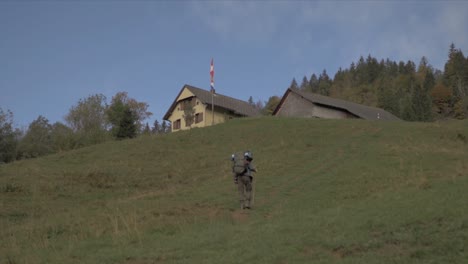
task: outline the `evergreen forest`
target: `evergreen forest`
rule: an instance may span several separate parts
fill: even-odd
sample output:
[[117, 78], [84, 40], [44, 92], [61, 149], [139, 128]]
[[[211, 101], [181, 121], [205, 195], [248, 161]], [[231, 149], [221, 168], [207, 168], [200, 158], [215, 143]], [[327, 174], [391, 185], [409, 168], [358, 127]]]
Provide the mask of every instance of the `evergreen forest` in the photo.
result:
[[448, 59], [442, 71], [434, 68], [430, 65], [426, 57], [422, 57], [418, 64], [410, 60], [406, 62], [402, 61], [397, 62], [389, 59], [378, 59], [369, 55], [365, 58], [361, 56], [357, 62], [352, 62], [348, 68], [338, 70], [332, 80], [325, 69], [317, 76], [314, 72], [308, 79], [305, 75], [300, 84], [293, 78], [290, 87], [345, 100], [369, 106], [379, 107], [407, 121], [434, 121], [444, 119], [466, 119], [468, 115], [468, 57], [464, 56], [463, 52], [452, 43], [448, 53]]

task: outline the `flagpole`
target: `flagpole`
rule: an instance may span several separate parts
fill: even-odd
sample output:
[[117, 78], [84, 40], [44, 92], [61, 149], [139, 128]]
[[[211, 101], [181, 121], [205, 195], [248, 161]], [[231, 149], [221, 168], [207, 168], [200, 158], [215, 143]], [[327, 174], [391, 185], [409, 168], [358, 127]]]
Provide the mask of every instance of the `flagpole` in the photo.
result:
[[214, 125], [214, 93], [213, 91], [211, 92], [212, 96], [212, 102], [211, 107], [212, 105], [212, 125]]
[[215, 91], [214, 86], [214, 67], [213, 58], [211, 59], [210, 72], [210, 83], [211, 91], [210, 89], [212, 100], [211, 108], [212, 114], [212, 125], [214, 125], [214, 95]]

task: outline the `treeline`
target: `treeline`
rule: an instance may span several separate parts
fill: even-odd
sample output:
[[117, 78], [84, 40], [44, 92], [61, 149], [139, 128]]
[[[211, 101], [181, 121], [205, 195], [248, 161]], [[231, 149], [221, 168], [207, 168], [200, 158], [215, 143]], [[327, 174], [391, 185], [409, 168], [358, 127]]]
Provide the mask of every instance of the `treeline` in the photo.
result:
[[305, 75], [300, 85], [293, 79], [290, 87], [346, 100], [365, 105], [378, 107], [390, 112], [404, 120], [411, 121], [431, 121], [450, 118], [463, 119], [468, 118], [468, 57], [465, 57], [460, 49], [456, 49], [454, 44], [451, 44], [448, 54], [448, 59], [445, 64], [443, 72], [433, 68], [423, 56], [418, 65], [411, 61], [403, 62], [396, 62], [388, 59], [380, 61], [370, 55], [366, 58], [361, 57], [358, 62], [354, 62], [346, 69], [340, 68], [332, 80], [324, 69], [320, 75], [312, 74], [309, 79]]
[[[155, 120], [152, 126], [143, 122], [153, 115], [148, 110], [148, 104], [128, 97], [127, 92], [118, 92], [108, 105], [106, 97], [100, 93], [80, 99], [76, 105], [72, 106], [64, 118], [65, 123], [59, 122], [51, 124], [48, 119], [40, 115], [24, 131], [14, 127], [14, 114], [9, 110], [3, 110], [0, 106], [0, 163], [7, 163], [17, 160], [33, 158], [55, 153], [63, 152], [105, 142], [111, 140], [119, 140], [129, 138], [134, 138], [140, 135], [159, 134], [165, 134], [171, 132], [171, 126], [170, 122]], [[266, 115], [271, 113], [277, 105], [271, 100], [274, 96], [265, 107], [261, 100], [254, 104], [252, 97], [248, 98], [250, 103]]]
[[109, 105], [105, 96], [101, 94], [92, 95], [86, 98], [80, 99], [77, 104], [71, 107], [65, 118], [66, 123], [58, 122], [51, 124], [47, 118], [40, 116], [31, 123], [25, 131], [13, 127], [14, 119], [12, 111], [0, 109], [0, 163], [4, 163], [22, 159], [33, 158], [54, 153], [71, 150], [111, 140], [117, 140], [135, 137], [142, 134], [162, 134], [170, 132], [170, 125], [164, 121], [160, 124], [156, 119], [152, 127], [142, 122], [153, 114], [147, 110], [149, 105], [129, 97], [126, 92], [120, 92], [114, 95]]
[[[362, 58], [345, 69], [340, 68], [332, 80], [324, 69], [320, 75], [312, 74], [308, 79], [305, 75], [300, 85], [293, 79], [290, 87], [384, 109], [406, 121], [431, 121], [452, 118], [463, 119], [468, 118], [468, 58], [452, 43], [448, 53], [448, 59], [442, 71], [433, 68], [424, 56], [417, 65], [411, 61], [397, 63], [388, 59], [379, 61], [370, 55], [366, 59]], [[65, 123], [59, 122], [52, 124], [44, 117], [40, 116], [30, 124], [25, 131], [14, 128], [13, 115], [12, 111], [0, 109], [0, 163], [29, 158], [75, 149], [112, 140], [131, 138], [144, 134], [163, 134], [171, 131], [171, 124], [155, 120], [152, 126], [143, 122], [153, 114], [148, 111], [148, 104], [128, 97], [127, 92], [118, 92], [108, 104], [105, 96], [99, 93], [79, 100], [77, 104], [71, 107], [65, 118]], [[264, 115], [271, 115], [281, 99], [279, 96], [272, 96], [265, 102], [254, 102], [252, 96], [247, 100]]]

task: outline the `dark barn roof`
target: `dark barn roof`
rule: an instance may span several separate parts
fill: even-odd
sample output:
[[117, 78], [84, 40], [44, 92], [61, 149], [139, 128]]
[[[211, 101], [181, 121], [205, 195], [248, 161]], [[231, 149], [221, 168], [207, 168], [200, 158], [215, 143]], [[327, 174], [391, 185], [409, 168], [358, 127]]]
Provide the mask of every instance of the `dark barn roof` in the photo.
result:
[[308, 92], [301, 91], [297, 89], [288, 88], [273, 114], [274, 116], [280, 109], [282, 104], [287, 96], [287, 94], [291, 92], [296, 94], [307, 100], [312, 103], [320, 105], [327, 106], [343, 110], [348, 112], [360, 118], [368, 120], [400, 120], [399, 118], [388, 112], [382, 109], [363, 105], [343, 100], [317, 94]]
[[[215, 93], [213, 97], [213, 105], [216, 107], [222, 108], [230, 111], [237, 115], [246, 117], [259, 115], [259, 111], [252, 106], [247, 102], [230, 97], [220, 94]], [[186, 84], [182, 88], [171, 106], [164, 116], [163, 120], [168, 120], [169, 116], [173, 111], [177, 104], [177, 100], [182, 92], [186, 88], [191, 92], [204, 104], [211, 106], [212, 104], [212, 96], [211, 92], [203, 89], [192, 86]]]

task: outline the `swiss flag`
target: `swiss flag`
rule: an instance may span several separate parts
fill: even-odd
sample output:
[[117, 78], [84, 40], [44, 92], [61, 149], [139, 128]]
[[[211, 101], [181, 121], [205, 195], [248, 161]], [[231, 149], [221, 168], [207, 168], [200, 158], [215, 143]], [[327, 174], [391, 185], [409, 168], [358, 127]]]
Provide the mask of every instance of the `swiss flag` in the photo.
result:
[[211, 77], [210, 79], [211, 93], [215, 93], [214, 84], [214, 65], [213, 58], [211, 59], [210, 72], [210, 77]]

